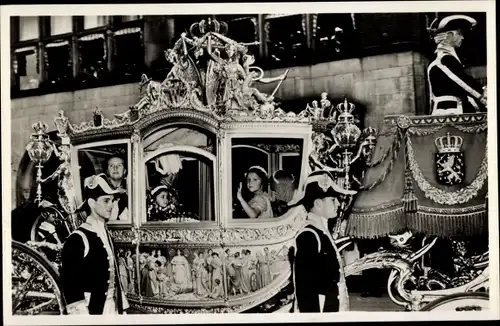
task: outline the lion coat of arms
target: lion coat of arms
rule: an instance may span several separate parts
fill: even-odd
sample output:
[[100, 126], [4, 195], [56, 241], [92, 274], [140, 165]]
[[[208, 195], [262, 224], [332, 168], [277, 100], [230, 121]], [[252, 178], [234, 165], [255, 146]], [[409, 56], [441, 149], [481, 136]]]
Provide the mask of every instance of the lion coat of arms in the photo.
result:
[[464, 180], [465, 174], [464, 153], [460, 150], [463, 143], [462, 137], [458, 136], [452, 136], [448, 132], [446, 136], [437, 137], [435, 141], [438, 151], [435, 158], [437, 182], [444, 185], [451, 186], [461, 184]]

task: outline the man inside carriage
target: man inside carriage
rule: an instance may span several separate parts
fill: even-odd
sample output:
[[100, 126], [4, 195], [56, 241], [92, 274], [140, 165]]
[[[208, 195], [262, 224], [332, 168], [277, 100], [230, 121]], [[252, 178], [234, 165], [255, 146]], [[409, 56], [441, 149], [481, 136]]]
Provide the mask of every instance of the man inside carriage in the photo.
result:
[[126, 181], [126, 175], [125, 160], [120, 156], [116, 155], [112, 155], [107, 159], [105, 169], [106, 167], [106, 173], [110, 186], [114, 189], [126, 190], [117, 197], [118, 200], [114, 204], [118, 207], [112, 212], [114, 213], [110, 220], [128, 220], [128, 197], [126, 192], [127, 188]]
[[61, 255], [61, 288], [67, 304], [66, 309], [69, 314], [120, 314], [129, 307], [118, 275], [118, 265], [115, 259], [112, 239], [108, 232], [106, 224], [111, 217], [116, 199], [126, 191], [122, 189], [114, 189], [105, 174], [100, 174], [85, 178], [83, 195], [84, 201], [82, 205], [87, 212], [87, 219], [79, 228], [70, 235], [64, 244]]

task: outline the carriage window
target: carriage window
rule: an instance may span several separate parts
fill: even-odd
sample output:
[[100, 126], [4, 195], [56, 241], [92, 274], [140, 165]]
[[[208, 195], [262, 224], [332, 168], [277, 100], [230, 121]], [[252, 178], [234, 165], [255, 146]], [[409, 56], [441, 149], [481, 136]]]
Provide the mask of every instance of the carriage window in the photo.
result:
[[[111, 144], [106, 144], [78, 149], [77, 154], [78, 158], [80, 183], [77, 185], [80, 189], [80, 195], [84, 187], [84, 180], [92, 175], [103, 174], [107, 177], [111, 186], [115, 188], [121, 188], [128, 191], [124, 194], [120, 195], [117, 199], [117, 208], [113, 210], [109, 218], [110, 222], [118, 223], [131, 221], [129, 203], [130, 184], [128, 181], [128, 174], [130, 170], [129, 160], [130, 156], [129, 143], [118, 143], [114, 142]], [[81, 201], [85, 200], [82, 196]]]
[[180, 151], [174, 149], [154, 156], [146, 161], [146, 187], [147, 191], [146, 218], [148, 222], [163, 222], [174, 223], [208, 221], [215, 221], [214, 192], [214, 160], [199, 153]]
[[292, 200], [301, 174], [302, 162], [303, 139], [297, 139], [243, 138], [245, 139], [232, 138], [232, 183], [233, 219], [244, 219], [257, 218], [262, 219], [282, 216], [288, 209], [288, 202]]

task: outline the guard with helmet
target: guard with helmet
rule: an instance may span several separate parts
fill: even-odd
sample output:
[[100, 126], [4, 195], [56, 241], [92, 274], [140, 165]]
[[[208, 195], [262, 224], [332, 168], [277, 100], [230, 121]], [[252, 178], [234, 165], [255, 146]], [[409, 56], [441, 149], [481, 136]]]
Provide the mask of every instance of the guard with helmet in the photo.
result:
[[89, 177], [84, 180], [84, 189], [83, 193], [84, 201], [82, 205], [87, 211], [87, 219], [81, 226], [70, 235], [64, 244], [61, 255], [61, 288], [66, 301], [66, 309], [69, 314], [122, 314], [128, 307], [128, 303], [118, 276], [118, 265], [115, 259], [113, 242], [107, 229], [106, 225], [113, 212], [115, 198], [126, 191], [120, 188], [114, 189], [105, 174], [100, 174]]
[[456, 52], [456, 48], [460, 47], [464, 38], [464, 34], [472, 29], [478, 23], [472, 18], [465, 15], [452, 15], [439, 19], [435, 19], [430, 26], [429, 30], [434, 41], [437, 45], [436, 52], [436, 57], [428, 67], [428, 76], [430, 96], [431, 115], [443, 115], [473, 113], [484, 111], [487, 104], [485, 88], [471, 77], [466, 74], [462, 63]]
[[335, 312], [348, 310], [348, 296], [343, 267], [343, 262], [332, 235], [329, 230], [329, 220], [337, 217], [340, 204], [339, 200], [340, 196], [353, 196], [357, 191], [346, 190], [336, 184], [331, 173], [327, 171], [322, 170], [311, 173], [305, 181], [304, 192], [294, 205], [292, 200], [291, 206], [303, 205], [308, 213], [305, 225], [301, 229], [296, 238], [295, 253], [293, 259], [293, 274], [295, 294], [294, 312], [308, 313], [313, 312]]

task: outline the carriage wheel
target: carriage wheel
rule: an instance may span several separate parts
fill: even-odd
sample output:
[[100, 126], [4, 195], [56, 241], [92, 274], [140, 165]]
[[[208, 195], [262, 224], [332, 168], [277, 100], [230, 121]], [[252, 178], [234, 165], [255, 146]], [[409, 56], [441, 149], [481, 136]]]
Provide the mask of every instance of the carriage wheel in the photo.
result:
[[59, 280], [59, 273], [41, 254], [27, 246], [16, 241], [12, 241], [12, 315], [65, 314], [65, 305], [58, 282]]
[[421, 311], [489, 311], [489, 294], [482, 292], [467, 292], [465, 293], [458, 293], [443, 297], [432, 302], [423, 307]]

